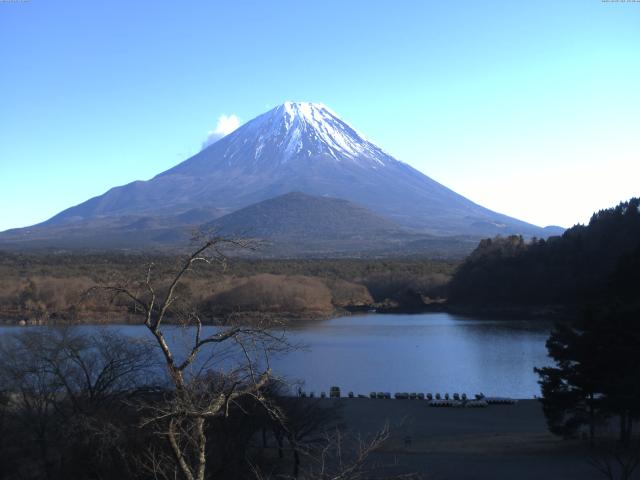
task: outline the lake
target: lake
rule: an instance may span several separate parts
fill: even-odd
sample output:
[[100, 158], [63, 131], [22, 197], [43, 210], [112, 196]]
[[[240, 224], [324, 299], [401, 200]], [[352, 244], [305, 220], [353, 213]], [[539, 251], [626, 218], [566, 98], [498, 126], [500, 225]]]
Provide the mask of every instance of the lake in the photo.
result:
[[[479, 392], [489, 395], [531, 398], [540, 393], [533, 367], [551, 364], [544, 345], [552, 324], [546, 321], [500, 320], [477, 319], [442, 313], [420, 314], [373, 314], [346, 316], [322, 321], [305, 322], [287, 329], [287, 338], [294, 343], [304, 345], [305, 348], [272, 358], [272, 367], [275, 373], [291, 380], [303, 380], [305, 391], [328, 391], [331, 385], [340, 386], [344, 395], [349, 391], [366, 394], [372, 391], [394, 392], [398, 391], [444, 393], [465, 392], [470, 395]], [[142, 326], [121, 325], [112, 327], [132, 336], [149, 335]], [[15, 331], [26, 327], [0, 327], [0, 332]], [[173, 340], [179, 342], [180, 335], [172, 334]], [[83, 326], [83, 329], [106, 328]]]
[[345, 317], [309, 324], [291, 331], [290, 336], [308, 344], [308, 351], [291, 353], [287, 362], [282, 364], [282, 370], [292, 377], [306, 379], [306, 390], [327, 390], [329, 385], [338, 385], [345, 391], [352, 390], [358, 394], [373, 391], [460, 392], [529, 398], [540, 393], [533, 367], [551, 364], [544, 346], [552, 324], [548, 322], [489, 320], [472, 319], [443, 313], [405, 315], [379, 314]]

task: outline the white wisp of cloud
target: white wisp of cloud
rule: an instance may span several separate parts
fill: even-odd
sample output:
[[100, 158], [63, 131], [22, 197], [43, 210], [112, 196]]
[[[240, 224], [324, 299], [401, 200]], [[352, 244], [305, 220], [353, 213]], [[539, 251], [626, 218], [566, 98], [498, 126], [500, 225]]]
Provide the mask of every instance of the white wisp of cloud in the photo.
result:
[[223, 114], [219, 116], [216, 128], [208, 132], [207, 137], [202, 145], [202, 149], [206, 148], [237, 129], [240, 125], [240, 119], [234, 114], [229, 115]]

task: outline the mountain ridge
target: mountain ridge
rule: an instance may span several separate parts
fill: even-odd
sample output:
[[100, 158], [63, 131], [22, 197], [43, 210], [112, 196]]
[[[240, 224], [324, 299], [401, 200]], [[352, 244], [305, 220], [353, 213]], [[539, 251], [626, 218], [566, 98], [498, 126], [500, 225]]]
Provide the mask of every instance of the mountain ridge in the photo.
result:
[[[347, 200], [371, 211], [404, 228], [430, 235], [447, 236], [487, 236], [514, 234], [543, 237], [560, 233], [561, 229], [545, 229], [484, 208], [398, 160], [368, 140], [324, 105], [302, 102], [287, 102], [245, 123], [231, 133], [186, 160], [146, 181], [137, 181], [111, 189], [104, 193], [63, 211], [31, 229], [55, 227], [61, 229], [95, 222], [120, 226], [124, 217], [175, 219], [195, 211], [210, 212], [211, 221], [253, 204], [292, 192], [300, 192], [313, 196]], [[201, 215], [199, 223], [207, 223], [207, 219]], [[176, 219], [175, 227], [185, 223]]]

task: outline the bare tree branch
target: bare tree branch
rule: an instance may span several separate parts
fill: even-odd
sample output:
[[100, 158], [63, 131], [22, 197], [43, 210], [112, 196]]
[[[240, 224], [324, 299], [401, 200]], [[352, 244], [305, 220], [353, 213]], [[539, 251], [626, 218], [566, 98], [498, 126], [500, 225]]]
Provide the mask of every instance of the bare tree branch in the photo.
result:
[[[204, 480], [206, 476], [207, 426], [212, 419], [219, 417], [228, 417], [231, 407], [244, 397], [250, 397], [260, 402], [267, 403], [262, 391], [271, 381], [271, 371], [267, 364], [267, 369], [258, 369], [252, 354], [260, 345], [267, 360], [270, 343], [285, 345], [282, 336], [277, 336], [263, 328], [250, 328], [234, 326], [203, 336], [203, 322], [196, 310], [188, 311], [180, 321], [187, 328], [192, 328], [193, 337], [184, 357], [176, 361], [176, 353], [165, 335], [162, 327], [170, 315], [176, 315], [179, 287], [185, 276], [198, 264], [216, 264], [223, 269], [227, 268], [226, 248], [250, 248], [249, 241], [214, 236], [207, 239], [184, 260], [172, 276], [164, 294], [159, 294], [153, 280], [153, 264], [149, 264], [143, 283], [145, 295], [140, 295], [126, 285], [111, 285], [102, 287], [103, 290], [128, 299], [144, 313], [143, 325], [148, 329], [161, 351], [173, 388], [164, 402], [154, 402], [141, 406], [147, 413], [141, 425], [158, 425], [166, 438], [176, 467], [187, 480]], [[217, 382], [201, 374], [193, 374], [190, 368], [198, 362], [204, 348], [228, 343], [240, 351], [242, 361], [238, 368], [223, 374]], [[158, 456], [147, 459], [153, 471], [159, 471]], [[269, 412], [276, 418], [281, 412], [269, 405]], [[244, 336], [251, 342], [245, 344]]]

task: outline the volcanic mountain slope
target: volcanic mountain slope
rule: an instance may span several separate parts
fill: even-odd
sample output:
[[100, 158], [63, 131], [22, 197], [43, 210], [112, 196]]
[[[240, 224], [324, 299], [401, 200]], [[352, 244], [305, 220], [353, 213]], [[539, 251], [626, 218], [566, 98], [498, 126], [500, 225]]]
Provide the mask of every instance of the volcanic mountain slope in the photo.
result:
[[312, 196], [298, 192], [292, 192], [245, 207], [203, 226], [202, 231], [212, 231], [225, 236], [250, 238], [258, 241], [259, 251], [262, 255], [276, 257], [373, 257], [428, 256], [434, 258], [453, 258], [466, 256], [477, 244], [477, 239], [469, 237], [444, 237], [415, 232], [399, 226], [393, 222], [367, 209], [346, 200]]
[[255, 249], [235, 250], [227, 253], [242, 256], [305, 258], [428, 256], [432, 258], [449, 258], [466, 256], [477, 245], [477, 238], [436, 236], [411, 231], [367, 209], [346, 200], [312, 196], [298, 192], [293, 192], [250, 205], [207, 223], [198, 223], [202, 216], [211, 215], [209, 211], [192, 211], [176, 216], [120, 217], [117, 223], [111, 223], [104, 218], [83, 220], [61, 225], [53, 225], [5, 232], [0, 241], [0, 247], [11, 250], [77, 250], [91, 252], [108, 250], [153, 251], [159, 252], [190, 249], [194, 247], [193, 235], [223, 235], [227, 237], [250, 239]]
[[404, 234], [403, 229], [393, 222], [351, 202], [345, 200], [312, 196], [298, 192], [293, 192], [254, 204], [229, 214], [204, 226], [204, 230], [214, 230], [225, 236], [238, 236], [265, 239], [334, 240], [378, 238], [382, 236]]
[[483, 208], [394, 158], [366, 139], [322, 104], [286, 102], [254, 119], [187, 160], [147, 181], [138, 181], [116, 188], [60, 213], [40, 226], [62, 229], [78, 222], [98, 221], [102, 224], [120, 225], [123, 217], [148, 217], [175, 218], [190, 211], [208, 210], [222, 215], [261, 201], [294, 191], [316, 196], [346, 199], [385, 217], [401, 226], [436, 235], [466, 235], [481, 236], [516, 233], [543, 237], [556, 233]]

